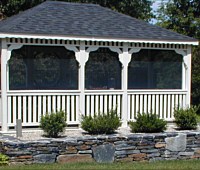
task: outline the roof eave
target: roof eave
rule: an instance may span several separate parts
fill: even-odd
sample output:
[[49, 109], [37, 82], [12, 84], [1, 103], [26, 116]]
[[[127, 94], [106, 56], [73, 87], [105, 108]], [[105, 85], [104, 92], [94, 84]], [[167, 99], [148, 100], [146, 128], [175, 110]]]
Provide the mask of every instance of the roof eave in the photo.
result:
[[47, 35], [40, 35], [26, 34], [22, 34], [0, 33], [0, 39], [9, 38], [16, 38], [39, 39], [49, 39], [66, 40], [71, 40], [88, 41], [96, 41], [113, 42], [121, 42], [138, 43], [148, 43], [165, 44], [176, 44], [193, 45], [199, 45], [199, 41], [194, 39], [195, 40], [185, 40], [187, 41], [181, 40], [159, 40], [153, 39], [155, 40], [145, 39], [131, 39], [123, 38], [125, 39], [120, 38], [104, 37], [98, 37], [80, 36], [71, 36]]

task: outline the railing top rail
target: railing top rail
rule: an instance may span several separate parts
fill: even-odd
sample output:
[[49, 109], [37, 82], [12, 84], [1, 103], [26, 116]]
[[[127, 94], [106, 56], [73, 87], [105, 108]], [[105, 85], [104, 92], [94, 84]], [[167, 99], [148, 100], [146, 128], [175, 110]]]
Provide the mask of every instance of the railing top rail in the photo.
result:
[[128, 90], [127, 93], [130, 94], [185, 94], [188, 92], [185, 90]]
[[123, 94], [123, 90], [85, 90], [85, 94], [88, 95], [86, 94], [97, 95], [105, 95], [103, 94], [107, 95], [108, 94], [113, 95], [117, 94], [115, 95], [122, 94]]
[[43, 91], [39, 90], [29, 90], [31, 91], [25, 90], [27, 91], [23, 90], [24, 91], [20, 90], [18, 91], [14, 90], [16, 91], [8, 91], [7, 94], [8, 96], [13, 95], [23, 95], [21, 96], [26, 95], [32, 96], [37, 95], [44, 95], [42, 96], [49, 95], [79, 95], [80, 93], [80, 91], [76, 90], [54, 90], [56, 91], [51, 90], [47, 90]]
[[[54, 90], [56, 91], [50, 90], [14, 90], [12, 91], [8, 91], [7, 94], [8, 96], [13, 95], [67, 95], [79, 95], [80, 93], [80, 91], [78, 90]], [[185, 90], [160, 90], [155, 89], [151, 90], [128, 90], [127, 93], [130, 94], [185, 94], [188, 92]], [[112, 95], [123, 94], [124, 91], [122, 90], [85, 90], [85, 94], [99, 95], [105, 95], [109, 94]]]

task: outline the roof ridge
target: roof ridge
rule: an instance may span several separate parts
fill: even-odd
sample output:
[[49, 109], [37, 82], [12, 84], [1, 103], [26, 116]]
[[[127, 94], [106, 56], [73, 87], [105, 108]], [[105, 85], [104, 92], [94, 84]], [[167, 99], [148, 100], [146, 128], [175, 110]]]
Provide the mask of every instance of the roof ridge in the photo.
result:
[[89, 3], [73, 2], [69, 2], [61, 1], [56, 1], [48, 0], [40, 4], [46, 3], [53, 4], [68, 4], [77, 5], [81, 5], [94, 6], [101, 6], [99, 4]]

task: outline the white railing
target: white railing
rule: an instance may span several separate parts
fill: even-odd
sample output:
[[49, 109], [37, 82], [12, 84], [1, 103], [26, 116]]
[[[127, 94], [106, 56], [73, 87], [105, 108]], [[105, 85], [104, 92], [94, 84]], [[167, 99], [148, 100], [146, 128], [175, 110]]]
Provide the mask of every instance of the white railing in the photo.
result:
[[90, 91], [86, 91], [85, 94], [85, 115], [92, 115], [92, 116], [96, 113], [105, 113], [112, 109], [117, 109], [117, 112], [120, 117], [122, 113], [122, 96], [123, 92], [121, 91], [111, 91], [113, 90], [105, 91], [107, 90], [100, 91], [96, 91], [92, 90]]
[[8, 102], [8, 126], [12, 126], [16, 125], [16, 119], [21, 119], [22, 121], [22, 125], [25, 126], [38, 126], [41, 116], [45, 114], [46, 113], [58, 111], [62, 110], [66, 112], [67, 116], [67, 123], [70, 124], [78, 124], [79, 109], [80, 99], [80, 93], [76, 91], [77, 92], [69, 92], [69, 93], [65, 91], [53, 92], [48, 91], [46, 92], [36, 91], [32, 92], [22, 91], [17, 91], [15, 92], [8, 92], [7, 98]]
[[145, 113], [150, 112], [155, 113], [160, 116], [159, 117], [168, 121], [173, 121], [174, 119], [173, 115], [174, 109], [174, 108], [181, 107], [187, 107], [186, 100], [186, 96], [187, 92], [185, 91], [171, 90], [163, 90], [165, 91], [157, 90], [154, 91], [150, 90], [136, 90], [134, 91], [128, 91], [128, 119], [130, 120], [134, 120], [137, 115], [138, 111], [140, 113]]
[[[56, 92], [48, 91], [43, 92], [39, 91], [13, 91], [7, 92], [8, 108], [8, 126], [12, 127], [16, 125], [16, 119], [22, 119], [22, 125], [27, 127], [34, 126], [38, 126], [41, 116], [48, 112], [52, 112], [62, 110], [66, 112], [67, 116], [67, 124], [80, 124], [80, 114], [88, 115], [92, 115], [92, 116], [96, 113], [105, 113], [112, 109], [117, 109], [117, 112], [120, 117], [123, 118], [122, 114], [127, 114], [128, 120], [134, 120], [138, 113], [146, 113], [151, 111], [159, 116], [159, 117], [168, 121], [174, 121], [173, 113], [175, 107], [187, 107], [186, 96], [187, 92], [179, 90], [128, 90], [128, 98], [127, 103], [123, 103], [123, 91], [119, 90], [85, 90], [84, 97], [84, 101], [80, 101], [80, 91], [54, 91]], [[125, 108], [122, 107], [127, 107], [128, 112], [124, 113], [121, 111]], [[81, 111], [80, 102], [84, 105], [84, 111]]]

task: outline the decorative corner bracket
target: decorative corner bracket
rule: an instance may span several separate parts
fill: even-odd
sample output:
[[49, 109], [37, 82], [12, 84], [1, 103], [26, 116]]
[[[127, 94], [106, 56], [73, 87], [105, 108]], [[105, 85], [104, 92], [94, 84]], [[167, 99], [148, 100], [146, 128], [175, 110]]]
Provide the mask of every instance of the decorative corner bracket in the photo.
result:
[[179, 54], [183, 56], [186, 56], [187, 54], [187, 50], [177, 49], [175, 49], [175, 51], [178, 55]]
[[22, 44], [13, 44], [9, 46], [7, 52], [7, 63], [10, 59], [12, 50], [19, 49], [24, 45]]
[[185, 60], [185, 56], [187, 55], [187, 50], [177, 49], [175, 49], [175, 51], [178, 55], [179, 54], [183, 56], [183, 62], [185, 69], [188, 69], [188, 66]]
[[121, 54], [123, 53], [121, 49], [120, 51], [120, 48], [116, 47], [109, 47], [110, 50], [114, 52], [118, 52], [116, 53]]
[[79, 52], [78, 48], [76, 46], [68, 45], [63, 46], [68, 50], [76, 52]]
[[142, 48], [133, 48], [129, 50], [128, 53], [130, 54], [139, 52], [141, 49]]

